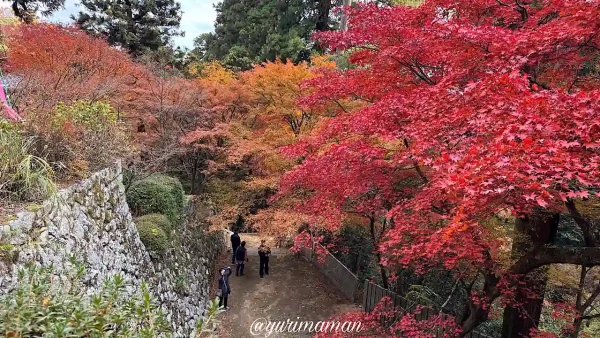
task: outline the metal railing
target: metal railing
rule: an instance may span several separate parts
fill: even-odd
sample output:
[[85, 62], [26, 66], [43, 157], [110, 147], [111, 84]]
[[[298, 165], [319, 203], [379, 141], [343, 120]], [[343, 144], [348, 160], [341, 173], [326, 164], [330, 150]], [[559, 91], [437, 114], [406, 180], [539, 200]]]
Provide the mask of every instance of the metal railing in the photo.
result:
[[313, 242], [311, 247], [302, 247], [300, 250], [300, 254], [308, 261], [318, 268], [338, 289], [349, 301], [354, 302], [356, 298], [357, 289], [360, 284], [358, 277], [353, 273], [342, 263], [326, 249], [322, 245]]
[[[412, 313], [419, 304], [418, 303], [405, 298], [366, 279], [364, 283], [363, 306], [363, 312], [371, 312], [384, 297], [389, 297], [390, 301], [385, 310], [392, 310], [393, 308], [394, 317], [382, 317], [380, 320], [383, 326], [390, 325], [395, 322], [401, 317], [403, 313]], [[415, 315], [415, 320], [420, 321], [429, 319], [432, 317], [441, 315], [438, 311], [434, 311], [428, 308], [423, 308], [422, 311]], [[490, 337], [480, 333], [473, 331], [465, 336], [465, 338], [490, 338]], [[439, 328], [435, 333], [439, 338], [445, 332], [443, 328]], [[453, 318], [446, 314], [441, 314], [446, 318]]]

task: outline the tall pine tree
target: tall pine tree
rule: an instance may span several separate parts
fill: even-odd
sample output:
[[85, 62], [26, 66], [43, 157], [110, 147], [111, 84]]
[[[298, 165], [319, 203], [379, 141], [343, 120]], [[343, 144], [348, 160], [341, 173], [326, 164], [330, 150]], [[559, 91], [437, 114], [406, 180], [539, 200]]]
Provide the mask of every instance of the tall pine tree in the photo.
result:
[[35, 13], [40, 12], [42, 15], [47, 16], [58, 10], [64, 6], [64, 0], [4, 0], [12, 2], [11, 6], [15, 15], [20, 19], [26, 22], [31, 22], [35, 16]]
[[309, 36], [316, 30], [327, 30], [332, 28], [331, 9], [342, 0], [225, 0], [216, 5], [217, 15], [214, 32], [200, 35], [195, 41], [195, 53], [205, 60], [220, 60], [233, 69], [249, 69], [253, 63], [265, 61], [274, 61], [278, 56], [284, 59], [290, 59], [295, 62], [309, 60], [313, 44]]
[[89, 33], [106, 37], [111, 44], [123, 47], [134, 55], [140, 55], [148, 51], [157, 50], [161, 47], [168, 46], [173, 36], [184, 34], [178, 30], [182, 14], [180, 4], [174, 0], [81, 0], [81, 5], [85, 10], [80, 11], [77, 17], [72, 17], [80, 28]]

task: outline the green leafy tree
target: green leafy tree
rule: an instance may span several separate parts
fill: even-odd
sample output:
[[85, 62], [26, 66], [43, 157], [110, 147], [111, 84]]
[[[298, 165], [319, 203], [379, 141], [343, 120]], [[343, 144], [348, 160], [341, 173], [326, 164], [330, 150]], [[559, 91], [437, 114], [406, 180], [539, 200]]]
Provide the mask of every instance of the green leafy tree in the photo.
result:
[[308, 61], [312, 51], [315, 47], [311, 41], [310, 36], [316, 30], [327, 30], [333, 28], [335, 22], [332, 18], [331, 8], [337, 5], [342, 0], [321, 0], [317, 1], [297, 0], [225, 0], [216, 6], [217, 15], [214, 32], [203, 34], [196, 38], [194, 53], [206, 61], [219, 60], [231, 69], [244, 70], [250, 69], [252, 64], [267, 61], [274, 61], [278, 56], [285, 60], [290, 59], [295, 62]]
[[179, 3], [174, 0], [120, 0], [116, 1], [104, 0], [81, 0], [81, 6], [85, 9], [79, 12], [78, 17], [72, 16], [80, 28], [90, 33], [106, 37], [109, 43], [125, 48], [135, 55], [140, 55], [149, 50], [157, 50], [161, 47], [170, 45], [172, 36], [178, 36], [183, 34], [179, 29], [182, 12]]

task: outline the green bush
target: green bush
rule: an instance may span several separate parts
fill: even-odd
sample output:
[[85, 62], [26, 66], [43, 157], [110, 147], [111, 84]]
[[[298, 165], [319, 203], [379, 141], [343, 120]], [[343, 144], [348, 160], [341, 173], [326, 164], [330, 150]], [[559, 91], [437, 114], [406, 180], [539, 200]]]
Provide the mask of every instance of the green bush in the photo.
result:
[[148, 226], [152, 226], [157, 227], [161, 229], [168, 235], [170, 234], [173, 229], [172, 224], [168, 218], [164, 215], [160, 214], [150, 214], [144, 215], [136, 218], [135, 223], [139, 225], [142, 224]]
[[169, 245], [168, 237], [163, 229], [156, 225], [149, 222], [142, 222], [140, 223], [136, 223], [137, 229], [141, 240], [150, 252], [158, 255], [162, 255], [168, 249]]
[[107, 103], [99, 102], [91, 102], [81, 100], [83, 101], [75, 101], [71, 104], [67, 105], [60, 103], [55, 107], [54, 118], [52, 122], [57, 127], [61, 127], [67, 122], [82, 126], [89, 129], [89, 130], [98, 131], [110, 128], [118, 123], [118, 112]]
[[4, 122], [0, 124], [0, 197], [5, 197], [24, 200], [30, 200], [44, 198], [48, 197], [56, 192], [57, 188], [53, 181], [54, 173], [50, 165], [43, 158], [33, 155], [33, 138], [26, 138], [12, 125]]
[[206, 311], [204, 316], [200, 318], [196, 323], [197, 335], [196, 337], [200, 338], [207, 337], [213, 337], [217, 328], [221, 324], [218, 315], [226, 311], [221, 307], [219, 307], [219, 300], [217, 296], [214, 300], [210, 300], [207, 305]]
[[44, 109], [30, 112], [24, 124], [24, 128], [31, 134], [36, 135], [36, 149], [52, 162], [58, 175], [68, 179], [75, 178], [87, 177], [89, 173], [105, 167], [113, 162], [115, 158], [128, 157], [132, 149], [129, 142], [130, 138], [126, 124], [120, 120], [118, 112], [107, 103], [86, 101], [74, 101], [68, 104], [60, 103], [50, 110]]
[[137, 215], [142, 215], [154, 213], [158, 213], [166, 215], [172, 224], [178, 224], [184, 205], [184, 193], [181, 183], [175, 178], [159, 174], [153, 174], [153, 175], [133, 183], [127, 193], [127, 200], [132, 211]]
[[0, 296], [0, 337], [108, 337], [113, 338], [138, 337], [142, 338], [170, 337], [169, 325], [154, 299], [150, 296], [147, 287], [143, 284], [141, 292], [132, 296], [127, 294], [124, 279], [118, 275], [105, 282], [101, 290], [95, 294], [89, 295], [82, 289], [80, 279], [84, 272], [82, 267], [57, 277], [50, 269], [32, 267], [20, 271], [17, 287], [6, 294]]
[[159, 181], [168, 186], [172, 196], [178, 206], [180, 213], [183, 209], [185, 200], [185, 195], [183, 187], [179, 179], [172, 177], [163, 175], [156, 174], [150, 177], [156, 177]]
[[128, 189], [135, 177], [135, 174], [133, 170], [129, 169], [123, 169], [122, 179], [123, 181], [123, 185]]

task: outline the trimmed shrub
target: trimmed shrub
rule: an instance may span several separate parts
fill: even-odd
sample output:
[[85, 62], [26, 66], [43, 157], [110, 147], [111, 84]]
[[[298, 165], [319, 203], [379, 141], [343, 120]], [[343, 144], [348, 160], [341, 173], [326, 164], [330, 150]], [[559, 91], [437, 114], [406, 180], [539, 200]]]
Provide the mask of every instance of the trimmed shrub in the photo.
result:
[[156, 177], [164, 184], [169, 187], [170, 192], [180, 211], [180, 213], [185, 205], [184, 200], [185, 202], [185, 195], [183, 187], [179, 179], [172, 177], [164, 175], [155, 174]]
[[162, 229], [168, 236], [173, 229], [172, 224], [168, 218], [165, 215], [153, 213], [155, 214], [150, 214], [141, 216], [135, 219], [135, 223], [139, 225], [140, 224], [157, 227]]
[[140, 223], [136, 223], [137, 229], [141, 240], [144, 244], [147, 250], [156, 255], [161, 255], [165, 253], [169, 246], [168, 238], [164, 230], [158, 226], [153, 224], [150, 222], [142, 222]]
[[175, 178], [159, 174], [153, 174], [153, 175], [133, 183], [127, 192], [127, 200], [130, 207], [134, 214], [138, 216], [154, 213], [165, 214], [173, 225], [178, 225], [184, 205], [184, 193], [181, 183]]
[[58, 276], [50, 269], [32, 267], [28, 269], [19, 271], [19, 279], [16, 288], [0, 296], [0, 336], [5, 337], [94, 337], [103, 338], [132, 337], [145, 338], [155, 337], [160, 338], [172, 336], [169, 330], [169, 325], [155, 300], [149, 294], [147, 286], [143, 284], [141, 292], [134, 295], [128, 294], [124, 278], [117, 275], [103, 283], [102, 288], [93, 294], [88, 294], [82, 287], [81, 278], [85, 270], [80, 265], [77, 270], [69, 271]]

